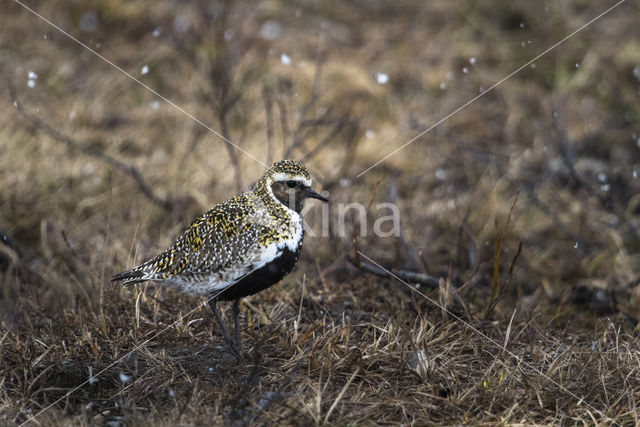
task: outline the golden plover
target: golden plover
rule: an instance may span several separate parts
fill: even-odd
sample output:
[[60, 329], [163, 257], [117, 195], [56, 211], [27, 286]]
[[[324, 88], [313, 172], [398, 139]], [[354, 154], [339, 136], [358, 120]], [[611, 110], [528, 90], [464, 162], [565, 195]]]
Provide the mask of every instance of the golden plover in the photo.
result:
[[[292, 270], [300, 255], [304, 231], [301, 213], [305, 199], [312, 198], [327, 202], [327, 198], [312, 189], [310, 176], [305, 166], [298, 162], [290, 160], [283, 160], [273, 164], [249, 190], [215, 206], [194, 220], [181, 236], [165, 251], [135, 268], [113, 275], [111, 281], [123, 280], [123, 285], [150, 280], [162, 285], [185, 292], [211, 296], [210, 305], [227, 343], [236, 356], [240, 357], [239, 299], [266, 289], [279, 281]], [[235, 344], [231, 338], [217, 309], [216, 302], [234, 300], [235, 330]]]

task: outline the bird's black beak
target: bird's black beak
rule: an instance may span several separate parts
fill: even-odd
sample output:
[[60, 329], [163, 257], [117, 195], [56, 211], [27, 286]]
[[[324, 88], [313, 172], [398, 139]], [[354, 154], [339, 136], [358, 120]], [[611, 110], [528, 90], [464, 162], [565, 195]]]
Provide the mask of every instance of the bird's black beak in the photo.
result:
[[312, 188], [309, 187], [305, 189], [305, 196], [308, 198], [314, 198], [320, 200], [324, 202], [328, 202], [328, 198], [325, 197], [321, 194], [312, 189]]

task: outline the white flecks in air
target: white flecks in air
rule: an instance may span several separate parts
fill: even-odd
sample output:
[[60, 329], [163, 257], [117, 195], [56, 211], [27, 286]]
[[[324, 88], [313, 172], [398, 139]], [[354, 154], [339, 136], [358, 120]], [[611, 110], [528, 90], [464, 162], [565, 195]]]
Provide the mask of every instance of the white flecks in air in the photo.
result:
[[126, 374], [122, 372], [119, 374], [119, 378], [122, 383], [127, 383], [131, 381], [132, 380], [132, 376]]
[[466, 67], [463, 67], [462, 70], [464, 74], [467, 74], [469, 71], [470, 70]]
[[141, 75], [146, 75], [149, 71], [149, 69], [148, 65], [144, 65], [141, 70]]
[[607, 175], [601, 172], [601, 173], [598, 174], [598, 179], [601, 183], [605, 183], [609, 180], [608, 179]]
[[29, 79], [27, 83], [28, 87], [32, 88], [36, 87], [34, 86], [36, 85], [35, 80], [31, 79]]
[[446, 82], [442, 82], [439, 87], [441, 90], [445, 90], [447, 87], [447, 86]]
[[600, 189], [605, 192], [609, 192], [610, 190], [610, 184], [605, 184], [600, 186]]
[[28, 74], [28, 78], [34, 80], [38, 78], [38, 76], [35, 72], [31, 71], [29, 71]]
[[184, 33], [188, 31], [191, 25], [191, 24], [190, 20], [188, 16], [184, 14], [180, 14], [175, 17], [173, 21], [173, 30], [179, 33]]
[[291, 59], [288, 55], [283, 53], [280, 58], [282, 63], [282, 64], [287, 65], [287, 66], [291, 64]]
[[524, 28], [523, 29], [525, 28], [525, 25], [522, 21], [520, 24], [520, 28]]
[[451, 71], [448, 71], [445, 76], [446, 79], [449, 80], [453, 80], [455, 78], [455, 74]]
[[16, 109], [18, 107], [18, 103], [16, 99], [15, 101], [14, 99], [13, 105]]
[[441, 180], [439, 181], [445, 180], [447, 175], [445, 170], [441, 168], [437, 168], [435, 172], [436, 179]]
[[158, 110], [160, 106], [160, 102], [156, 100], [152, 102], [151, 103], [150, 105], [153, 110]]
[[384, 84], [388, 83], [389, 79], [389, 75], [383, 72], [379, 72], [375, 74], [375, 77], [378, 84]]
[[635, 170], [634, 169], [632, 174], [634, 179], [637, 179], [638, 177], [638, 172]]
[[152, 35], [154, 38], [158, 38], [161, 34], [161, 30], [160, 27], [156, 27], [158, 28], [155, 28], [152, 34]]
[[96, 30], [98, 25], [98, 15], [93, 10], [88, 12], [84, 13], [80, 19], [79, 25], [82, 30], [86, 32], [92, 32]]
[[471, 57], [469, 60], [469, 61], [471, 65], [475, 65], [477, 61], [477, 58], [475, 57]]
[[580, 64], [579, 63], [575, 63], [575, 68], [579, 68]]
[[260, 29], [260, 33], [263, 38], [267, 40], [274, 40], [280, 37], [282, 32], [282, 28], [280, 24], [275, 21], [269, 20], [264, 22]]
[[533, 63], [529, 66], [533, 69], [536, 69], [537, 66], [536, 63]]
[[578, 242], [575, 242], [574, 246], [572, 247], [575, 249], [577, 249], [579, 245], [578, 246]]
[[174, 398], [175, 396], [175, 391], [173, 389], [169, 388], [168, 393], [171, 398]]
[[479, 89], [479, 93], [483, 93], [485, 90], [485, 88], [481, 86]]
[[367, 139], [371, 139], [375, 136], [375, 132], [372, 130], [367, 130], [365, 134], [365, 135]]
[[48, 39], [48, 35], [45, 33], [43, 37], [45, 41], [46, 40]]
[[76, 116], [76, 113], [73, 109], [69, 114], [69, 118], [70, 120], [74, 120]]
[[350, 186], [352, 181], [351, 180], [346, 178], [343, 178], [339, 180], [339, 184], [340, 186], [345, 188]]

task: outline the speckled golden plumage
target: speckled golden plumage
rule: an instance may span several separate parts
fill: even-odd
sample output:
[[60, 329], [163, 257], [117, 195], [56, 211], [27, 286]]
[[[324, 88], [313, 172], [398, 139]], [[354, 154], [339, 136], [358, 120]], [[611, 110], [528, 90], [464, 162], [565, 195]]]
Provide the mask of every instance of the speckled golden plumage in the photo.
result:
[[194, 220], [181, 236], [166, 250], [150, 260], [133, 269], [114, 275], [112, 280], [123, 280], [128, 283], [150, 280], [187, 292], [209, 294], [232, 285], [239, 279], [278, 257], [285, 248], [298, 255], [302, 244], [303, 230], [302, 218], [296, 210], [285, 204], [274, 195], [274, 186], [293, 181], [299, 184], [301, 193], [297, 198], [303, 201], [305, 197], [315, 197], [309, 187], [311, 180], [307, 169], [300, 163], [289, 160], [274, 163], [251, 189], [215, 206]]

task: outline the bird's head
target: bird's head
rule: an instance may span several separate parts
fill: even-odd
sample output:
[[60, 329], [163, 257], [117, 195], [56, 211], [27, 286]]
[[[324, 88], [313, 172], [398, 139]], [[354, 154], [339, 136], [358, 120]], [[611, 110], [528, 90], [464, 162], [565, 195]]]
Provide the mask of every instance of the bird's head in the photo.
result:
[[312, 180], [306, 167], [302, 164], [296, 161], [290, 160], [283, 160], [273, 164], [265, 173], [262, 178], [263, 184], [269, 188], [275, 199], [287, 207], [300, 213], [307, 198], [314, 198], [328, 203], [328, 199], [311, 188]]

